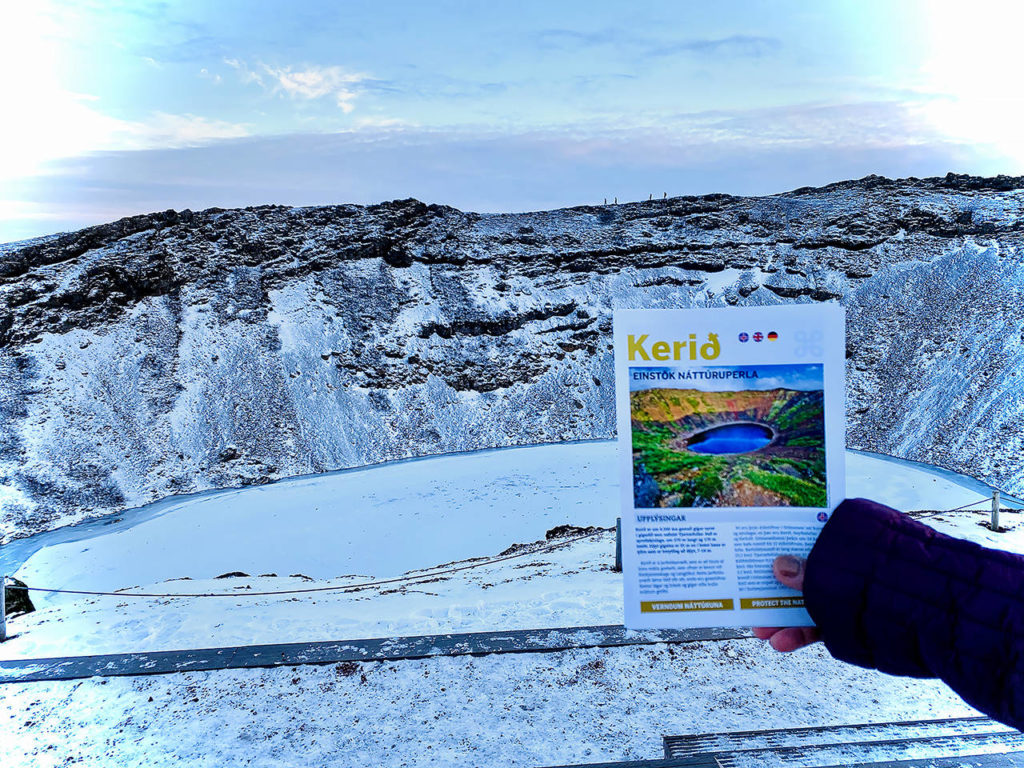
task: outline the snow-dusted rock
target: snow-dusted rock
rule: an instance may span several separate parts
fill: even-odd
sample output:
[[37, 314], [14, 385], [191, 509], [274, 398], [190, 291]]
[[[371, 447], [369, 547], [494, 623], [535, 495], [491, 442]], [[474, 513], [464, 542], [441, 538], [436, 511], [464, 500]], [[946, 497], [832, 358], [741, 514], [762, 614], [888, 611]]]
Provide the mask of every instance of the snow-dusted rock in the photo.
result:
[[936, 463], [1021, 492], [1022, 347], [1024, 270], [1020, 255], [1024, 179], [952, 177], [896, 181], [876, 177], [764, 198], [717, 195], [522, 214], [474, 214], [406, 199], [378, 205], [164, 212], [0, 248], [0, 514], [4, 539], [180, 493], [421, 455], [483, 447], [611, 436], [614, 430], [610, 311], [617, 307], [718, 306], [840, 300], [849, 308], [849, 444]]

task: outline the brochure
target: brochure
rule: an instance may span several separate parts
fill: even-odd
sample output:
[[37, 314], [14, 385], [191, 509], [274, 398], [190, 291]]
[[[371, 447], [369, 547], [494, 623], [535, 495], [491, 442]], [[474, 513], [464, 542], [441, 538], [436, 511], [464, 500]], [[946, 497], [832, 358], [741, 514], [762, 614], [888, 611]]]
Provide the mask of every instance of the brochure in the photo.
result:
[[798, 626], [811, 624], [800, 594], [775, 582], [771, 562], [780, 553], [806, 556], [834, 507], [844, 499], [845, 409], [844, 401], [845, 321], [841, 306], [816, 304], [773, 307], [674, 310], [619, 310], [614, 313], [616, 396], [622, 499], [622, 545], [626, 626], [630, 628], [683, 628], [721, 626]]

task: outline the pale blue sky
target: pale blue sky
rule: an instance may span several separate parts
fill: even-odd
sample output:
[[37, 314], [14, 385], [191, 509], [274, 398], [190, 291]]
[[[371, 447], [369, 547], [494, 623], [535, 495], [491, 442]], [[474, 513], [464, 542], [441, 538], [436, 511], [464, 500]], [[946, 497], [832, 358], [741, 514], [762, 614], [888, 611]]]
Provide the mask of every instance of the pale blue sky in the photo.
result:
[[441, 2], [70, 2], [38, 0], [0, 9], [0, 98], [10, 119], [0, 122], [0, 242], [23, 238], [159, 209], [257, 204], [365, 203], [410, 196], [478, 211], [529, 210], [655, 196], [712, 192], [767, 193], [874, 173], [893, 176], [1024, 171], [1016, 38], [1024, 13], [1014, 3], [876, 0], [784, 2]]

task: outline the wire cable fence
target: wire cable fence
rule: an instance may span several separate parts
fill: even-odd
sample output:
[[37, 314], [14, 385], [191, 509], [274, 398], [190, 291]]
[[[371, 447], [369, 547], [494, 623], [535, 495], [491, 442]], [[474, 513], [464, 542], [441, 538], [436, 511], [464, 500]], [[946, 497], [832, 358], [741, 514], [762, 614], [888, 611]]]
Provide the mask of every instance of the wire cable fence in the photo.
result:
[[937, 511], [922, 515], [911, 515], [912, 518], [916, 520], [920, 520], [929, 518], [944, 514], [948, 514], [966, 509], [985, 503], [991, 503], [991, 498], [984, 498], [974, 502], [970, 503], [948, 510]]
[[[328, 592], [340, 592], [355, 591], [394, 584], [416, 582], [498, 563], [526, 556], [546, 553], [567, 545], [617, 530], [613, 528], [599, 528], [581, 535], [561, 539], [533, 547], [528, 545], [521, 551], [490, 558], [485, 558], [459, 566], [430, 569], [397, 577], [351, 584], [289, 589], [285, 590], [188, 593], [165, 593], [114, 591], [102, 591], [65, 589], [5, 584], [6, 589], [60, 594], [158, 599], [169, 598], [213, 598], [260, 597]], [[991, 498], [984, 498], [951, 509], [932, 512], [922, 515], [911, 515], [913, 519], [920, 520], [960, 511], [991, 502]]]
[[545, 553], [566, 545], [612, 532], [615, 528], [599, 528], [588, 533], [555, 541], [532, 548], [528, 544], [524, 550], [491, 558], [485, 558], [464, 565], [437, 569], [430, 569], [393, 578], [352, 584], [267, 591], [239, 591], [227, 593], [149, 593], [118, 591], [100, 591], [65, 589], [15, 585], [7, 584], [5, 589], [76, 595], [151, 598], [222, 598], [272, 596], [338, 591], [353, 591], [406, 582], [415, 582], [532, 555]]

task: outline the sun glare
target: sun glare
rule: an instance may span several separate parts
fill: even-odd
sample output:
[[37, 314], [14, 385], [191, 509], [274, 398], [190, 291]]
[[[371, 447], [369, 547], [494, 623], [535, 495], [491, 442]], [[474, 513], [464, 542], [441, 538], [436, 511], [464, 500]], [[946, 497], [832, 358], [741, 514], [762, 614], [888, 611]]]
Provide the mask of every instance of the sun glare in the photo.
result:
[[121, 121], [105, 116], [91, 106], [92, 96], [70, 92], [63, 87], [59, 75], [60, 50], [63, 34], [55, 15], [46, 3], [29, 3], [21, 5], [8, 4], [3, 11], [4, 22], [0, 27], [0, 66], [6, 74], [0, 81], [0, 101], [9, 111], [10, 118], [0, 122], [0, 177], [13, 178], [40, 173], [47, 161], [109, 146], [111, 135], [121, 127]]
[[922, 107], [925, 117], [941, 135], [952, 141], [986, 148], [1000, 161], [1003, 172], [1024, 172], [1024, 90], [1020, 86], [1021, 70], [1019, 36], [1024, 20], [1024, 5], [1011, 2], [979, 2], [968, 5], [943, 0], [922, 4], [922, 22], [926, 31], [928, 58], [922, 69], [929, 98]]

